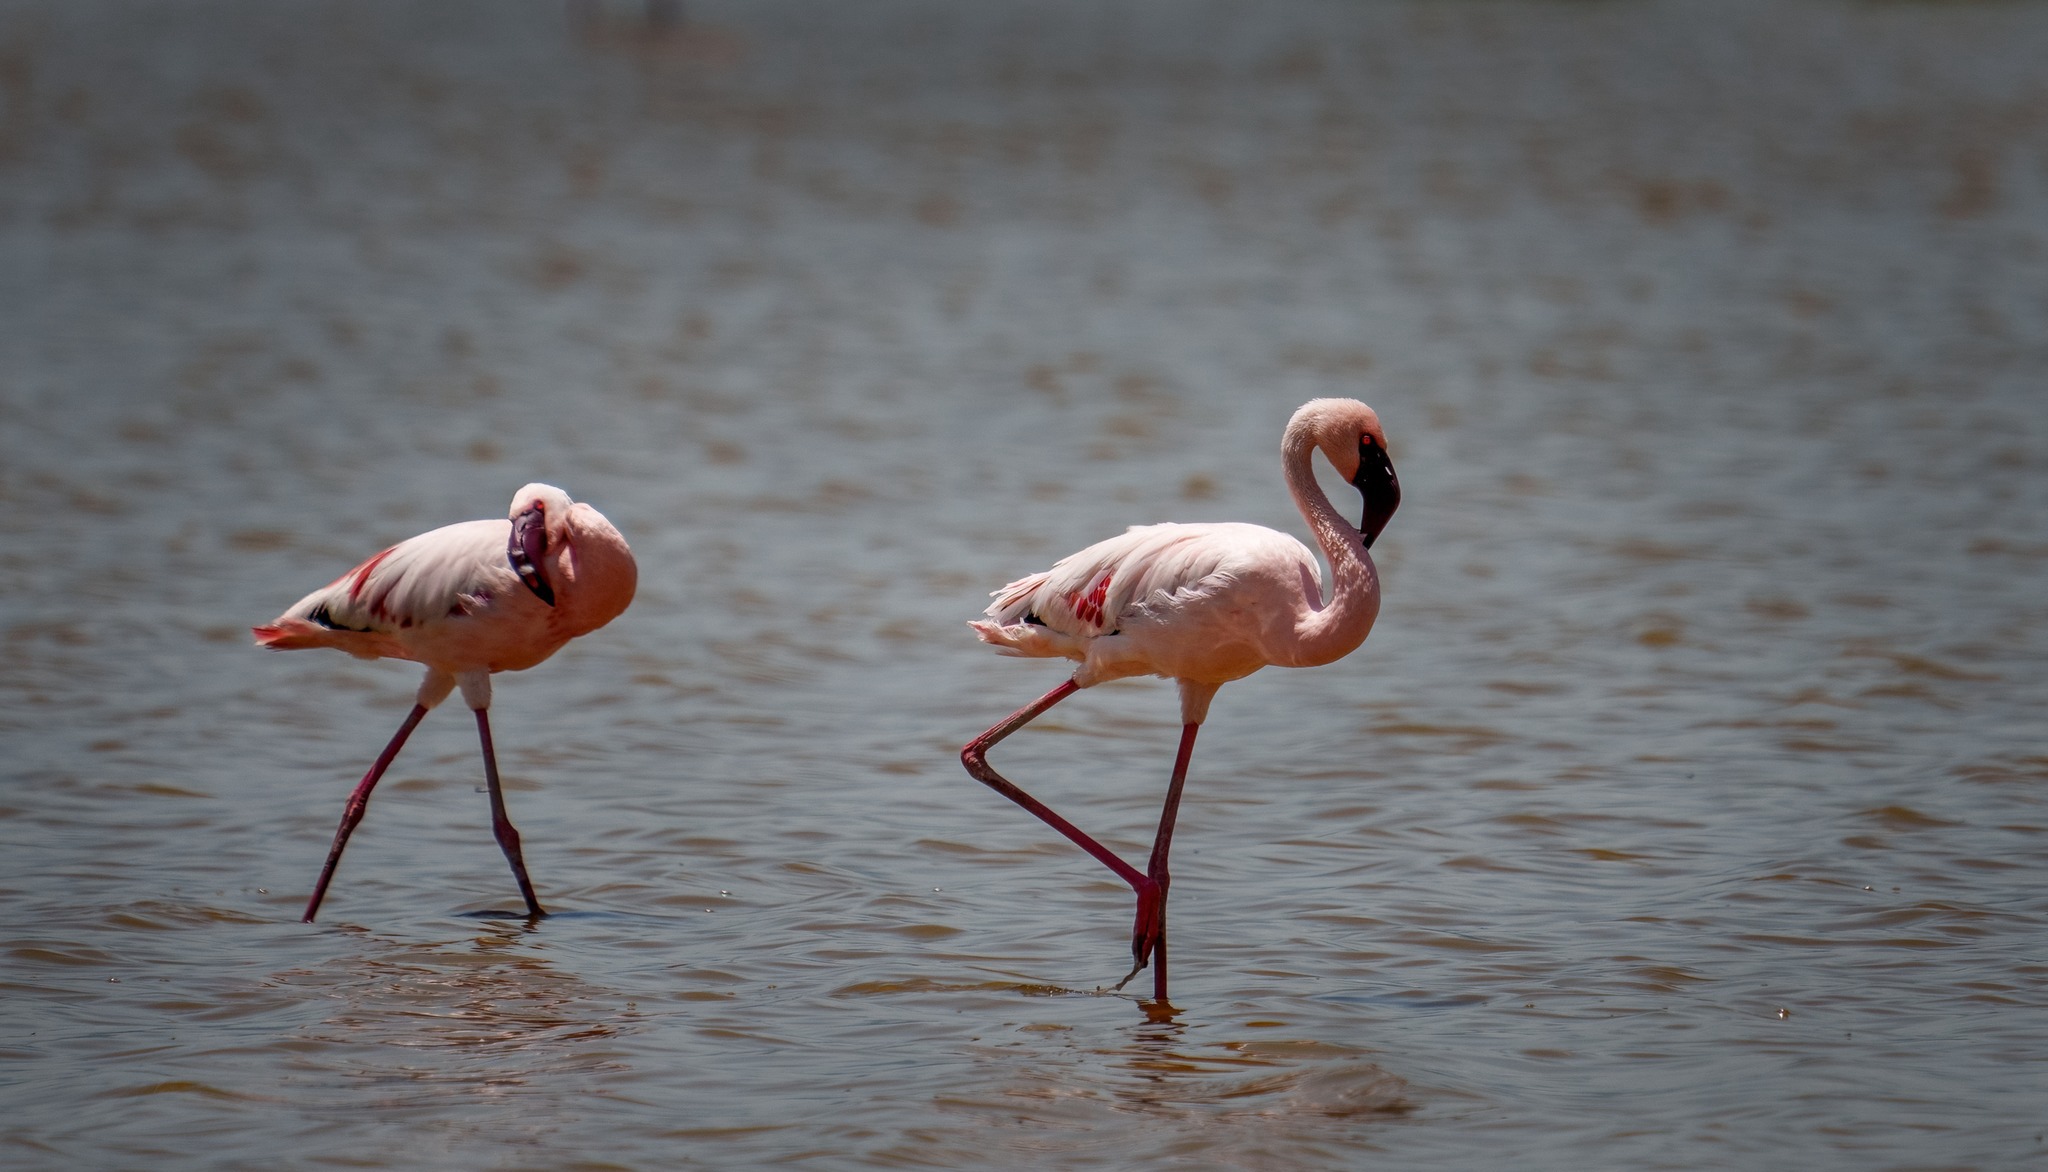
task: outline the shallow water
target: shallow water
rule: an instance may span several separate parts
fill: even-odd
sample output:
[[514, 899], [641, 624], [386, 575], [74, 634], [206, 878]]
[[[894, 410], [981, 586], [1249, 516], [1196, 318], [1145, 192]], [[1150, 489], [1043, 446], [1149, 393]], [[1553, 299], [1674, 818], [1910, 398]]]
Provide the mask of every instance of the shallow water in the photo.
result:
[[[2024, 1167], [2046, 1161], [2048, 652], [2048, 235], [2047, 8], [2013, 4], [690, 5], [681, 26], [650, 28], [638, 5], [44, 4], [0, 7], [0, 637], [1, 1162], [30, 1167], [925, 1167]], [[1275, 466], [1278, 429], [1296, 403], [1326, 393], [1367, 398], [1385, 417], [1407, 500], [1377, 549], [1387, 588], [1379, 629], [1348, 661], [1231, 684], [1203, 730], [1175, 845], [1173, 1012], [1098, 991], [1123, 974], [1131, 901], [1120, 882], [960, 772], [958, 745], [1062, 677], [1059, 666], [989, 656], [964, 627], [993, 587], [1133, 522], [1242, 518], [1300, 533]], [[642, 595], [622, 620], [498, 686], [493, 723], [546, 920], [528, 924], [490, 834], [470, 723], [457, 708], [430, 717], [377, 795], [316, 928], [296, 922], [348, 788], [407, 708], [411, 667], [250, 650], [246, 629], [392, 539], [501, 509], [536, 477], [605, 509], [641, 557]], [[1171, 686], [1144, 680], [1080, 695], [996, 751], [999, 768], [1135, 858], [1147, 843], [1177, 734]]]

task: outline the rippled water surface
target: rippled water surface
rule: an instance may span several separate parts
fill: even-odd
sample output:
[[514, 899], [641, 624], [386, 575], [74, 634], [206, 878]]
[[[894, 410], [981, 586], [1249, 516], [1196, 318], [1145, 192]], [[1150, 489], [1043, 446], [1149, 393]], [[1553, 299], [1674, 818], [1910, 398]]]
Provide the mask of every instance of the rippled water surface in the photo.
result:
[[[1591, 1167], [2010, 1168], [2048, 1163], [2048, 402], [2048, 7], [2019, 4], [655, 4], [250, 3], [0, 5], [0, 938], [0, 1164], [28, 1167]], [[993, 657], [964, 628], [993, 587], [1133, 522], [1240, 518], [1303, 533], [1279, 480], [1277, 432], [1301, 400], [1331, 393], [1368, 399], [1385, 418], [1407, 499], [1381, 543], [1381, 625], [1348, 661], [1229, 685], [1202, 733], [1175, 846], [1173, 1008], [1100, 992], [1125, 969], [1131, 902], [1123, 884], [960, 771], [960, 743], [1063, 677], [1061, 665]], [[605, 509], [641, 557], [642, 594], [622, 620], [497, 687], [496, 735], [547, 919], [527, 923], [491, 835], [470, 723], [456, 705], [430, 717], [377, 795], [317, 927], [297, 920], [348, 788], [405, 712], [411, 666], [251, 650], [246, 630], [385, 543], [451, 520], [496, 515], [533, 478]], [[1148, 842], [1177, 735], [1171, 686], [1140, 680], [1079, 695], [996, 751], [999, 767], [1133, 858]]]

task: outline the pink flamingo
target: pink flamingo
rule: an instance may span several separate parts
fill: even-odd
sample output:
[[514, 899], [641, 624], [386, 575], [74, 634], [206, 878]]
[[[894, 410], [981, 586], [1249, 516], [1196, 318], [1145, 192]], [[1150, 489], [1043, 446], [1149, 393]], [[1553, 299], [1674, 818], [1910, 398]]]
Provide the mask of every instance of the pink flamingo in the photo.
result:
[[[1326, 599], [1316, 558], [1300, 541], [1273, 530], [1243, 523], [1139, 525], [994, 592], [988, 621], [969, 622], [980, 638], [1005, 655], [1079, 660], [1071, 678], [966, 744], [961, 756], [968, 773], [1037, 816], [1132, 885], [1138, 898], [1132, 948], [1135, 964], [1118, 989], [1153, 961], [1155, 998], [1167, 998], [1166, 902], [1169, 885], [1168, 850], [1195, 737], [1219, 686], [1270, 665], [1302, 667], [1332, 663], [1361, 645], [1375, 622], [1381, 601], [1377, 570], [1368, 550], [1400, 504], [1399, 487], [1377, 413], [1354, 399], [1318, 399], [1295, 411], [1281, 442], [1287, 486], [1331, 565], [1332, 590]], [[990, 768], [986, 751], [1073, 692], [1107, 681], [1146, 673], [1177, 681], [1184, 726], [1148, 868], [1140, 871]], [[1354, 528], [1339, 515], [1313, 477], [1310, 454], [1317, 449], [1364, 498], [1363, 521]]]
[[506, 814], [487, 715], [493, 672], [530, 669], [573, 638], [600, 628], [624, 611], [636, 593], [637, 567], [625, 540], [600, 512], [550, 485], [534, 482], [514, 495], [507, 520], [477, 520], [438, 528], [388, 548], [294, 605], [271, 624], [252, 628], [257, 644], [277, 651], [332, 646], [364, 659], [395, 658], [422, 663], [427, 669], [412, 710], [349, 798], [327, 860], [305, 910], [303, 921], [313, 922], [349, 836], [366, 811], [369, 795], [420, 720], [458, 685], [478, 725], [496, 839], [510, 862], [530, 916], [544, 916], [523, 863], [519, 836]]

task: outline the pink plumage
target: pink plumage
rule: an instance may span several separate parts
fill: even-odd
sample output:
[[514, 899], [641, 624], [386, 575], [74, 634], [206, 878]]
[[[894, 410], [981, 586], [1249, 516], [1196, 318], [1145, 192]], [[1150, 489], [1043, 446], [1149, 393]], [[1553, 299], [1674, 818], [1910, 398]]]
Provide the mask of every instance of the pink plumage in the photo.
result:
[[[1165, 908], [1172, 827], [1196, 733], [1219, 687], [1268, 666], [1314, 666], [1336, 661], [1362, 644], [1379, 614], [1380, 579], [1368, 549], [1394, 513], [1401, 496], [1378, 417], [1368, 406], [1349, 399], [1319, 399], [1300, 407], [1282, 435], [1283, 467], [1289, 490], [1331, 565], [1331, 587], [1326, 595], [1314, 553], [1293, 537], [1259, 526], [1239, 523], [1142, 525], [1070, 555], [1046, 571], [1021, 578], [996, 591], [986, 619], [969, 623], [980, 638], [1004, 655], [1071, 659], [1080, 662], [1069, 680], [982, 734], [962, 750], [968, 772], [1047, 822], [1131, 884], [1139, 897], [1132, 952], [1137, 963], [1118, 988], [1155, 958], [1155, 997], [1166, 1000]], [[1184, 730], [1150, 864], [1142, 873], [999, 775], [986, 763], [985, 751], [1075, 691], [1136, 674], [1173, 678], [1179, 685]], [[1314, 479], [1310, 457], [1318, 450], [1362, 495], [1365, 515], [1356, 527], [1341, 518]]]
[[1296, 605], [1320, 598], [1320, 570], [1311, 552], [1294, 538], [1254, 524], [1221, 523], [1142, 525], [1064, 558], [1051, 569], [1007, 585], [987, 611], [988, 619], [971, 623], [980, 638], [1005, 655], [1072, 658], [1083, 664], [1074, 677], [1083, 687], [1131, 675], [1156, 675], [1183, 681], [1183, 693], [1199, 707], [1185, 714], [1189, 723], [1200, 723], [1214, 687], [1277, 662], [1297, 667], [1307, 662], [1301, 649], [1285, 645]]
[[516, 831], [505, 815], [487, 717], [493, 672], [525, 670], [547, 659], [571, 639], [602, 627], [626, 609], [636, 592], [637, 566], [621, 534], [596, 510], [550, 485], [535, 483], [515, 494], [507, 519], [464, 522], [427, 532], [388, 548], [295, 604], [270, 624], [251, 629], [259, 646], [281, 651], [329, 646], [362, 658], [397, 658], [427, 667], [411, 714], [352, 795], [304, 918], [310, 923], [319, 908], [349, 835], [360, 820], [372, 790], [419, 720], [457, 687], [476, 714], [496, 832], [532, 915], [543, 914], [526, 873]]

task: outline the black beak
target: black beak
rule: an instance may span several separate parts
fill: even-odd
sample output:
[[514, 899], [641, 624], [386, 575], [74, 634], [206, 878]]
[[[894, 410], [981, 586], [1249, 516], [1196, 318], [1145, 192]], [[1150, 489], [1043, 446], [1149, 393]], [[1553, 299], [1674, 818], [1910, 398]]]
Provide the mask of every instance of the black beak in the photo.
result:
[[1397, 477], [1387, 453], [1369, 436], [1361, 436], [1359, 470], [1351, 482], [1360, 492], [1364, 502], [1364, 510], [1360, 524], [1364, 547], [1369, 549], [1391, 518], [1400, 503], [1400, 489]]
[[544, 510], [537, 507], [524, 510], [513, 519], [508, 551], [508, 560], [511, 568], [529, 590], [550, 607], [555, 606], [555, 596], [544, 570], [547, 539]]

